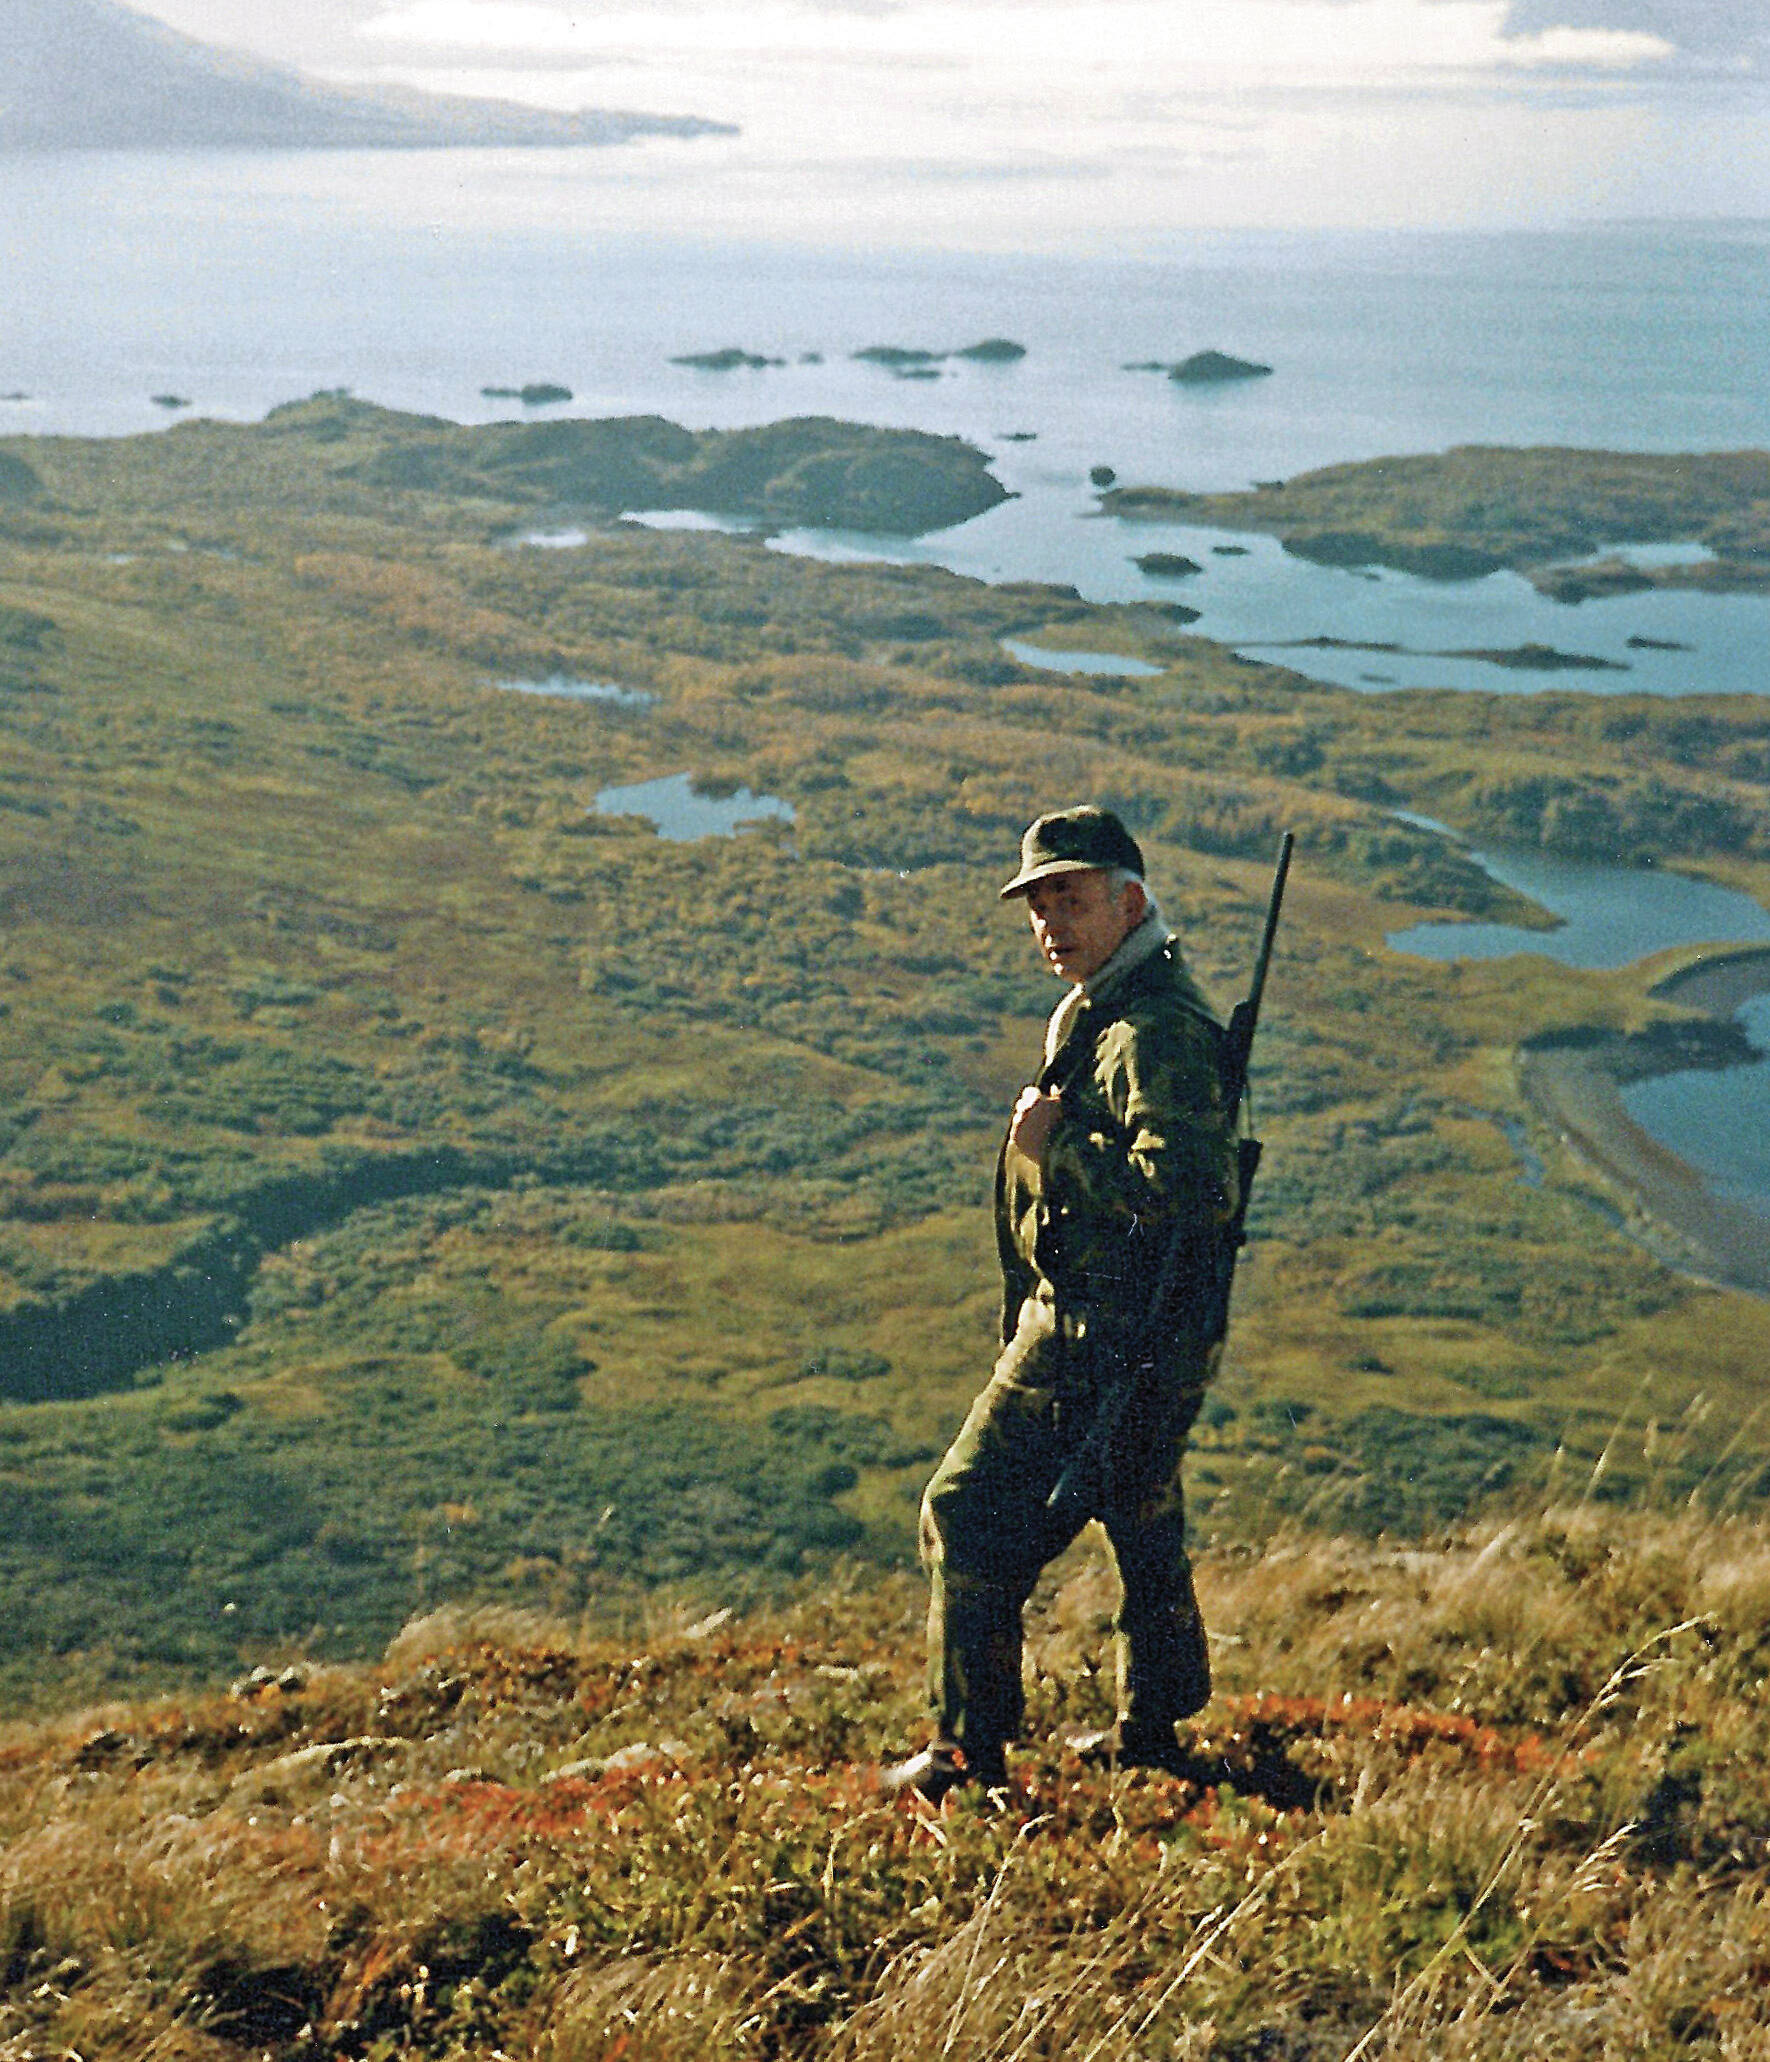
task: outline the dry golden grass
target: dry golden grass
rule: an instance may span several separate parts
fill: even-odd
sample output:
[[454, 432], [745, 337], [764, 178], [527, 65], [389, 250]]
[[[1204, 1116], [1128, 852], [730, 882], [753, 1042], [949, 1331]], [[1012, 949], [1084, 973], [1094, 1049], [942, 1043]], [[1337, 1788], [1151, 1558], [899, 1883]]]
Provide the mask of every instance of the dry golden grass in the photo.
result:
[[1200, 1570], [1219, 1657], [1219, 1698], [1190, 1730], [1197, 1780], [1084, 1771], [1065, 1738], [1107, 1711], [1100, 1647], [1112, 1580], [1088, 1538], [1052, 1572], [1031, 1613], [1029, 1730], [1007, 1803], [954, 1799], [939, 1813], [879, 1796], [872, 1764], [918, 1734], [917, 1584], [837, 1585], [765, 1620], [654, 1611], [618, 1636], [517, 1611], [441, 1611], [406, 1628], [377, 1668], [307, 1668], [198, 1701], [107, 1707], [0, 1735], [0, 2059], [535, 2056], [550, 2062], [786, 2057], [832, 2062], [1097, 2062], [1715, 2056], [1770, 2054], [1769, 1526], [1685, 1509], [1670, 1517], [1575, 1501], [1409, 1549], [1296, 1533]]

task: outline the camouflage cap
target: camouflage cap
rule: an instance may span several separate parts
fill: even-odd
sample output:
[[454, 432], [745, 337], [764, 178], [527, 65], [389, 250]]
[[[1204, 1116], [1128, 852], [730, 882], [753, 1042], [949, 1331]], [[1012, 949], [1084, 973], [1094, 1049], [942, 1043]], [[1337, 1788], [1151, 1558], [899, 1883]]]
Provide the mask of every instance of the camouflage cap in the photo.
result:
[[1140, 847], [1115, 813], [1095, 806], [1083, 805], [1042, 815], [1028, 829], [1022, 838], [1020, 871], [1000, 891], [1001, 900], [1021, 896], [1036, 882], [1060, 874], [1103, 869], [1122, 869], [1142, 877], [1145, 862]]

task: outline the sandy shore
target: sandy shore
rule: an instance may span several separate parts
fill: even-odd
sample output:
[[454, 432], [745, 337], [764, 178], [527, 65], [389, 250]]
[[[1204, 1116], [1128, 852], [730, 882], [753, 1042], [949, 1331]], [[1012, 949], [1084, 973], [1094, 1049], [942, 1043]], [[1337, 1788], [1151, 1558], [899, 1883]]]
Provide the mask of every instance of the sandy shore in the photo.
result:
[[[1645, 1132], [1627, 1113], [1601, 1046], [1526, 1051], [1521, 1057], [1521, 1083], [1531, 1104], [1580, 1158], [1604, 1175], [1632, 1200], [1625, 1214], [1626, 1228], [1667, 1262], [1694, 1276], [1770, 1296], [1770, 1219], [1710, 1191], [1698, 1173]], [[1654, 993], [1725, 1021], [1749, 1000], [1770, 992], [1770, 948], [1716, 954], [1683, 969], [1660, 984]]]

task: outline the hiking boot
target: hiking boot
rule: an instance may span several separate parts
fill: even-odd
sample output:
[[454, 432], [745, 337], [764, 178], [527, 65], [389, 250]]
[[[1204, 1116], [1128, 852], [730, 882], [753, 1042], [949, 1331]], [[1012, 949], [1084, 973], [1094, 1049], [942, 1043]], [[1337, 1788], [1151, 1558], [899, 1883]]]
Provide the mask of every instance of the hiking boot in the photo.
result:
[[1130, 1728], [1120, 1725], [1072, 1739], [1071, 1748], [1086, 1767], [1097, 1769], [1153, 1768], [1178, 1777], [1198, 1780], [1198, 1764], [1179, 1743], [1173, 1725]]
[[973, 1784], [992, 1789], [1005, 1786], [1008, 1780], [1005, 1760], [999, 1748], [992, 1754], [976, 1750], [969, 1756], [954, 1742], [938, 1740], [925, 1749], [903, 1761], [880, 1770], [880, 1788], [889, 1796], [915, 1795], [930, 1803], [938, 1803], [954, 1789]]

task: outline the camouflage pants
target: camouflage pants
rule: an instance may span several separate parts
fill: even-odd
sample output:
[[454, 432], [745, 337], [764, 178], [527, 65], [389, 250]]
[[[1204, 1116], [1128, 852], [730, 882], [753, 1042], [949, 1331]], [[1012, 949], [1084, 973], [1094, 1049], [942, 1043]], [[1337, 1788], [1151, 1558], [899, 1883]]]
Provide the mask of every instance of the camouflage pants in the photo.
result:
[[[930, 1483], [922, 1503], [921, 1548], [931, 1587], [928, 1639], [929, 1696], [939, 1736], [987, 1753], [1017, 1735], [1022, 1721], [1022, 1611], [1041, 1569], [1068, 1545], [1078, 1526], [1054, 1519], [1045, 1501], [1088, 1429], [1102, 1386], [1117, 1366], [1088, 1339], [1086, 1323], [1059, 1316], [1049, 1301], [1029, 1298], [1014, 1334]], [[1121, 1430], [1119, 1467], [1136, 1478], [1104, 1520], [1124, 1594], [1114, 1622], [1120, 1723], [1157, 1732], [1202, 1707], [1211, 1692], [1208, 1652], [1185, 1545], [1179, 1462], [1221, 1347], [1199, 1345], [1164, 1368], [1161, 1407], [1132, 1414]]]

